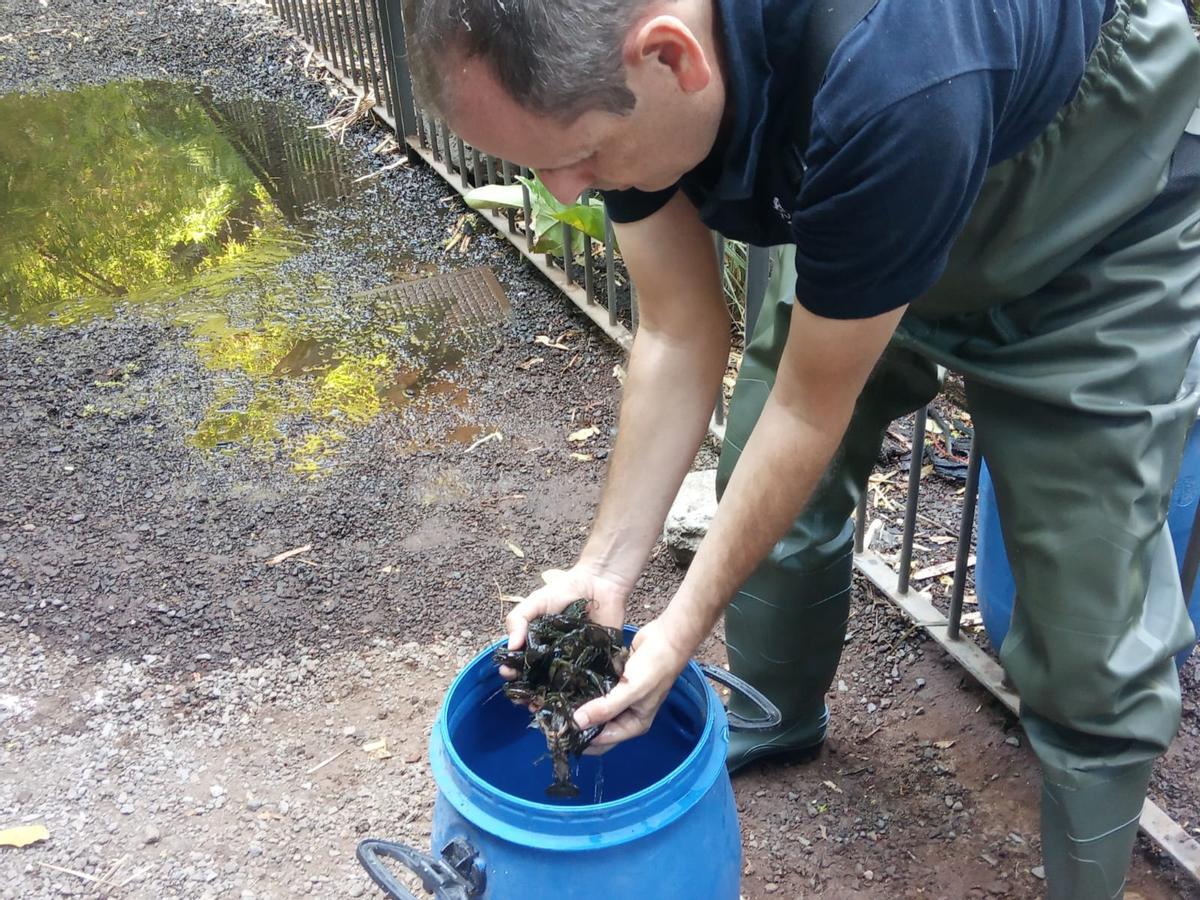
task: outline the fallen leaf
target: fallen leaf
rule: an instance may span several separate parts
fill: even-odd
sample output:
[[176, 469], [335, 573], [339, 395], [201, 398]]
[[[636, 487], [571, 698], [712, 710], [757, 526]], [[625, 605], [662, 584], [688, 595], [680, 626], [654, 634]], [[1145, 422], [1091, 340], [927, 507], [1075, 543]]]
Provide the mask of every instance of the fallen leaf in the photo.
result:
[[570, 454], [571, 458], [577, 461], [591, 461], [595, 458], [592, 455], [583, 453], [574, 452]]
[[361, 749], [373, 758], [382, 760], [383, 759], [391, 758], [392, 754], [389, 751], [387, 745], [387, 737], [366, 741], [361, 745]]
[[942, 740], [934, 742], [934, 747], [944, 750], [950, 748], [955, 745], [956, 741], [954, 738], [950, 740]]
[[[932, 578], [953, 572], [955, 568], [956, 562], [952, 560], [921, 569], [913, 573], [910, 580], [914, 582]], [[967, 566], [969, 568], [975, 564], [975, 556], [973, 555], [968, 557]]]
[[313, 549], [311, 544], [307, 544], [288, 551], [283, 552], [269, 559], [266, 564], [269, 566], [274, 566], [288, 559], [301, 554], [309, 552]]
[[35, 825], [21, 826], [0, 830], [0, 846], [23, 847], [49, 838], [49, 832], [45, 826], [39, 824]]
[[516, 365], [516, 368], [520, 370], [527, 371], [533, 367], [544, 362], [544, 358], [540, 357], [532, 357], [524, 362]]
[[522, 548], [510, 541], [506, 541], [506, 545], [513, 554], [519, 558], [525, 558], [525, 553]]
[[956, 538], [941, 535], [927, 536], [927, 537], [933, 544], [942, 545], [949, 543], [954, 542]]
[[568, 441], [573, 442], [580, 443], [584, 442], [599, 433], [599, 428], [595, 426], [589, 426], [571, 433], [568, 437]]
[[565, 350], [571, 349], [569, 347], [553, 340], [546, 335], [537, 335], [534, 340], [535, 343], [554, 349]]
[[827, 787], [833, 791], [838, 794], [842, 794], [843, 792], [833, 781], [829, 780], [824, 780], [822, 783]]
[[565, 570], [557, 569], [549, 569], [542, 572], [540, 576], [544, 584], [548, 584], [566, 575]]

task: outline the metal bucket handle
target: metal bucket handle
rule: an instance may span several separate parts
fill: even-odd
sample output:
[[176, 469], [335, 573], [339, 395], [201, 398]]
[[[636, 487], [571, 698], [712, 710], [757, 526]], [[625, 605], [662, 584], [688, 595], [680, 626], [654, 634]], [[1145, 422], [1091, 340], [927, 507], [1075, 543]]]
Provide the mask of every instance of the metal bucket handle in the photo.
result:
[[357, 858], [372, 880], [393, 900], [418, 900], [415, 896], [402, 885], [385, 865], [381, 857], [387, 857], [398, 861], [419, 876], [426, 891], [434, 895], [435, 900], [469, 900], [482, 896], [486, 883], [483, 869], [477, 862], [477, 851], [463, 838], [456, 838], [444, 847], [440, 860], [406, 845], [369, 838], [359, 843], [356, 852]]
[[755, 705], [762, 711], [762, 715], [751, 719], [727, 710], [727, 716], [731, 731], [748, 732], [768, 731], [776, 727], [782, 722], [782, 715], [779, 709], [763, 694], [748, 683], [722, 668], [705, 663], [697, 663], [702, 673], [712, 680], [741, 694]]

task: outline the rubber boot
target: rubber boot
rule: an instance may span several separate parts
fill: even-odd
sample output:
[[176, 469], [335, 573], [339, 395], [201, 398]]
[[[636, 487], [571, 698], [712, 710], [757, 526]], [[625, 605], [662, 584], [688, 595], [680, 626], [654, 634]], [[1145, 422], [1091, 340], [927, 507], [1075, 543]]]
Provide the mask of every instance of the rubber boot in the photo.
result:
[[1148, 762], [1129, 766], [1120, 772], [1106, 772], [1101, 777], [1089, 778], [1086, 785], [1058, 783], [1058, 774], [1047, 770], [1043, 788], [1041, 817], [1047, 892], [1047, 900], [1076, 900], [1082, 898], [1118, 898], [1122, 896], [1130, 857], [1138, 830], [1138, 824], [1153, 765]]
[[[773, 732], [731, 732], [727, 764], [730, 774], [765, 756], [783, 754], [798, 760], [815, 756], [825, 736], [830, 714], [823, 699], [837, 668], [848, 620], [853, 554], [853, 523], [847, 522], [839, 534], [826, 544], [799, 550], [792, 539], [781, 541], [740, 590], [726, 612], [726, 643], [731, 670], [766, 694], [780, 708], [784, 723]], [[735, 694], [729, 708], [751, 717], [755, 711]]]

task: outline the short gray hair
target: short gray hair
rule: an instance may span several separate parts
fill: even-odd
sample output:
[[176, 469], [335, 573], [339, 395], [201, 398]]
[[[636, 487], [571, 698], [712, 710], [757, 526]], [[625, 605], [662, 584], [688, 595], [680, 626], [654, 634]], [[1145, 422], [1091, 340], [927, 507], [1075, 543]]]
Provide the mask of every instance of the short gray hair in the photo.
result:
[[636, 100], [625, 83], [622, 49], [627, 31], [649, 0], [403, 0], [411, 75], [422, 101], [435, 110], [446, 111], [446, 95], [442, 63], [453, 51], [488, 62], [502, 87], [527, 110], [567, 122], [592, 109], [622, 114], [632, 109]]

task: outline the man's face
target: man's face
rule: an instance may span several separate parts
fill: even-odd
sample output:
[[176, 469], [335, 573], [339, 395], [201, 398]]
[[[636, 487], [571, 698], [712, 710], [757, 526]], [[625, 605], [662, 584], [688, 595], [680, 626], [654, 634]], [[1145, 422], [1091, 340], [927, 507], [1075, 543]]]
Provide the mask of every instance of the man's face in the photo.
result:
[[533, 169], [558, 201], [571, 204], [588, 188], [659, 190], [667, 188], [704, 159], [715, 140], [720, 118], [720, 103], [710, 94], [702, 100], [679, 88], [667, 70], [632, 73], [627, 84], [638, 100], [634, 108], [624, 116], [591, 110], [568, 124], [529, 112], [505, 92], [483, 60], [462, 60], [445, 74], [452, 84], [448, 125], [470, 145], [484, 152]]

